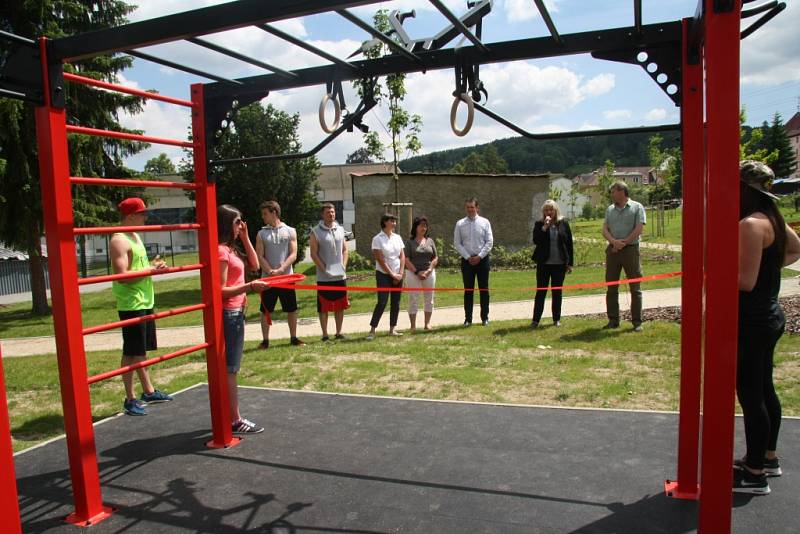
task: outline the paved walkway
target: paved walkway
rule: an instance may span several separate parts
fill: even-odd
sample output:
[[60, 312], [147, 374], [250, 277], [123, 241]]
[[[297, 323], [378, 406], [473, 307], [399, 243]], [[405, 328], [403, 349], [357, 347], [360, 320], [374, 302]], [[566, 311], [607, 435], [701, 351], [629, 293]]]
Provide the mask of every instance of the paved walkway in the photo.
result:
[[[55, 339], [50, 337], [2, 339], [3, 357], [11, 357], [55, 353]], [[158, 329], [158, 341], [161, 348], [187, 346], [202, 343], [204, 339], [203, 326], [167, 328]], [[605, 312], [605, 294], [565, 297], [562, 306], [562, 316], [569, 316]], [[533, 300], [491, 303], [490, 321], [499, 321], [529, 318], [532, 313]], [[643, 302], [646, 309], [680, 305], [680, 288], [644, 290]], [[109, 350], [121, 350], [121, 336], [118, 330], [91, 335], [86, 338], [86, 351]], [[455, 325], [463, 323], [463, 307], [436, 308], [432, 317], [432, 327]], [[356, 335], [366, 333], [369, 329], [370, 313], [345, 315], [343, 331], [346, 335]], [[298, 326], [298, 338], [318, 341], [321, 333], [317, 318], [300, 319]], [[271, 328], [271, 340], [282, 343], [289, 338], [288, 324], [276, 321]], [[800, 286], [795, 279], [785, 279], [781, 291], [781, 296], [800, 295]], [[246, 340], [259, 340], [261, 336], [258, 324], [249, 324], [246, 330]], [[623, 311], [629, 309], [629, 294], [623, 289], [620, 295], [620, 306]], [[409, 327], [407, 315], [402, 307], [398, 328], [403, 331]], [[381, 321], [380, 330], [388, 329], [388, 309]], [[544, 318], [550, 317], [549, 302], [548, 298]], [[329, 320], [329, 328], [333, 328], [333, 316]], [[420, 313], [418, 321], [423, 319]]]

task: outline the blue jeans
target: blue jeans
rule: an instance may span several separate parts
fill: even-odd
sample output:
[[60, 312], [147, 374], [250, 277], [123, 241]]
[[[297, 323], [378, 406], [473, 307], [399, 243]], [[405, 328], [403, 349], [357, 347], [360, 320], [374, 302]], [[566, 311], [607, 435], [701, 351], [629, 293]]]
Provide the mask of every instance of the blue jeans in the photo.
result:
[[245, 319], [242, 309], [237, 310], [223, 310], [223, 323], [226, 353], [226, 362], [228, 373], [233, 374], [237, 373], [240, 369], [243, 351]]

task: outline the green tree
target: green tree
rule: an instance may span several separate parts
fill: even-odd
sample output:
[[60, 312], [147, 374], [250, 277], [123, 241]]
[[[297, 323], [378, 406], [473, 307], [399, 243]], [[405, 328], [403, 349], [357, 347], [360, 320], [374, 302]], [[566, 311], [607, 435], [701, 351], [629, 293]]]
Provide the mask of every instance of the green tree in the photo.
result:
[[494, 145], [490, 143], [486, 145], [482, 150], [474, 150], [467, 155], [462, 161], [451, 168], [451, 172], [462, 173], [489, 174], [503, 174], [508, 173], [508, 165], [505, 159], [501, 156]]
[[[316, 158], [312, 158], [266, 162], [244, 165], [227, 165], [216, 170], [218, 204], [231, 204], [240, 210], [248, 224], [251, 238], [255, 238], [259, 229], [263, 225], [259, 205], [266, 200], [275, 200], [281, 205], [281, 221], [297, 229], [298, 239], [298, 261], [302, 259], [312, 224], [316, 224], [319, 207], [315, 194], [319, 163]], [[258, 102], [240, 109], [233, 119], [233, 128], [221, 138], [214, 150], [215, 158], [233, 158], [251, 155], [298, 153], [302, 151], [298, 133], [299, 114], [290, 115], [269, 105], [265, 107]], [[181, 164], [181, 172], [191, 180], [191, 159], [185, 157]]]
[[650, 199], [653, 201], [664, 200], [675, 198], [681, 198], [682, 194], [682, 175], [681, 152], [679, 147], [662, 148], [663, 138], [659, 135], [655, 135], [650, 138], [649, 145], [649, 160], [651, 168], [653, 169], [661, 183], [652, 188], [650, 192]]
[[159, 156], [152, 158], [145, 163], [144, 169], [144, 173], [149, 176], [172, 175], [176, 174], [176, 169], [173, 163], [168, 157], [166, 153], [160, 153]]
[[[32, 293], [32, 314], [41, 315], [49, 313], [40, 240], [43, 233], [43, 217], [38, 171], [38, 153], [32, 104], [0, 97], [0, 153], [6, 162], [0, 181], [0, 239], [11, 246], [27, 252], [29, 256]], [[8, 0], [0, 4], [0, 29], [35, 40], [42, 35], [55, 38], [123, 24], [134, 7], [118, 0], [99, 2], [87, 0]], [[145, 145], [128, 141], [75, 135], [68, 135], [70, 171], [73, 176], [130, 177], [137, 174], [123, 165], [124, 158], [141, 150]], [[142, 110], [142, 99], [121, 94], [95, 90], [79, 84], [66, 84], [67, 122], [111, 130], [123, 130], [117, 120], [118, 112], [136, 113]], [[115, 204], [127, 192], [117, 188], [73, 186], [73, 208], [76, 226], [105, 225], [116, 219]], [[118, 73], [132, 64], [130, 56], [101, 56], [65, 65], [65, 71], [116, 83]]]
[[[422, 118], [418, 115], [408, 113], [402, 106], [406, 94], [405, 81], [406, 73], [396, 73], [385, 76], [385, 87], [376, 79], [358, 81], [356, 84], [359, 94], [363, 95], [367, 85], [373, 85], [375, 98], [378, 102], [386, 101], [389, 111], [389, 118], [387, 129], [390, 136], [390, 142], [389, 147], [392, 152], [393, 174], [395, 182], [395, 202], [399, 202], [398, 173], [398, 162], [405, 153], [416, 154], [421, 150], [422, 146], [419, 136], [422, 126]], [[386, 148], [380, 139], [377, 130], [364, 134], [364, 143], [370, 155], [384, 162], [384, 153]], [[373, 18], [373, 27], [384, 34], [389, 34], [392, 29], [388, 19], [388, 10], [382, 9], [377, 11]], [[376, 59], [393, 52], [386, 44], [379, 42], [363, 52], [368, 59]], [[397, 39], [397, 35], [393, 32], [393, 38]]]
[[597, 189], [604, 201], [603, 206], [611, 205], [610, 186], [616, 182], [615, 171], [615, 164], [610, 159], [605, 161], [604, 171], [598, 175], [598, 180]]
[[771, 151], [767, 149], [763, 142], [764, 132], [761, 128], [754, 128], [750, 129], [744, 126], [746, 119], [746, 113], [743, 108], [740, 112], [740, 160], [755, 160], [770, 164], [778, 157], [777, 151]]
[[796, 168], [795, 153], [787, 134], [780, 113], [776, 112], [773, 117], [771, 124], [767, 127], [763, 127], [765, 148], [771, 153], [776, 153], [776, 158], [769, 164], [777, 178], [784, 178], [793, 174]]
[[346, 164], [367, 164], [374, 163], [374, 160], [368, 148], [364, 147], [361, 147], [346, 156]]

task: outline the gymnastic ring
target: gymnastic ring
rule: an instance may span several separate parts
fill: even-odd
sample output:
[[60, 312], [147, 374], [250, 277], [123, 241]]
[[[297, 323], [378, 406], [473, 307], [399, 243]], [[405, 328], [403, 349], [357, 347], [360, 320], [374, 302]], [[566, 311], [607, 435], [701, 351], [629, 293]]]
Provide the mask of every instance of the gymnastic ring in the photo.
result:
[[[339, 127], [341, 116], [341, 109], [339, 101], [331, 94], [327, 93], [322, 100], [319, 107], [319, 119], [321, 127], [326, 133], [332, 133]], [[334, 101], [335, 117], [334, 124], [329, 127], [325, 121], [325, 112], [328, 101]]]
[[[465, 136], [470, 130], [472, 126], [474, 117], [474, 102], [468, 93], [461, 93], [460, 95], [455, 97], [451, 109], [450, 116], [451, 128], [454, 134], [460, 137]], [[461, 101], [465, 102], [467, 105], [467, 119], [463, 129], [458, 129], [456, 125], [456, 119], [458, 106]]]

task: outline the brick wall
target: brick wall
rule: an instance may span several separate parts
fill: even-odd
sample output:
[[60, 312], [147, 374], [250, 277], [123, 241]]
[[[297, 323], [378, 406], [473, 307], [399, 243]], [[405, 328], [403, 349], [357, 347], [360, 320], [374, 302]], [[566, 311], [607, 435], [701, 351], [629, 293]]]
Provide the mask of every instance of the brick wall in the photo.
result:
[[[398, 184], [399, 202], [413, 203], [413, 216], [424, 215], [428, 217], [432, 228], [432, 237], [444, 238], [447, 243], [452, 243], [455, 222], [465, 216], [464, 202], [467, 197], [477, 196], [480, 206], [480, 214], [489, 219], [492, 224], [495, 243], [514, 249], [530, 245], [534, 220], [540, 216], [542, 203], [546, 200], [550, 175], [494, 175], [490, 176], [411, 173], [400, 175]], [[380, 231], [380, 217], [385, 210], [383, 202], [395, 202], [395, 187], [392, 175], [382, 173], [352, 177], [355, 218], [354, 230], [357, 240], [357, 252], [369, 256], [372, 237]], [[398, 224], [398, 234], [407, 239], [410, 224], [404, 208], [400, 208], [401, 219]]]

